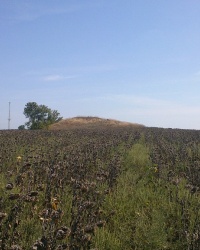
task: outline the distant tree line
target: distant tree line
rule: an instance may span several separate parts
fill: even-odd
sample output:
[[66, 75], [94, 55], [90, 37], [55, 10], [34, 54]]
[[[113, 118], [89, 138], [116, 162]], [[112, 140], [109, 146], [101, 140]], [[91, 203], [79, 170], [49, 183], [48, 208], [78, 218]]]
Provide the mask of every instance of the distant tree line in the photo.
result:
[[44, 105], [39, 105], [35, 102], [28, 102], [25, 106], [23, 114], [26, 115], [24, 116], [30, 120], [23, 125], [21, 125], [17, 128], [21, 130], [26, 129], [34, 130], [37, 129], [48, 129], [48, 128], [50, 125], [59, 121], [62, 120], [62, 117], [60, 117], [60, 113], [56, 110], [53, 110]]

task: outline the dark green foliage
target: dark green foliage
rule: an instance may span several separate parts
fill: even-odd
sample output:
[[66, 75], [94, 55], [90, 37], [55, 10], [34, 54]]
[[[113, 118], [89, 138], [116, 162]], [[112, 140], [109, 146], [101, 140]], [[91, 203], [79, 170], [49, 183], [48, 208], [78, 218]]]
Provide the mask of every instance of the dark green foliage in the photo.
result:
[[59, 121], [63, 118], [58, 116], [60, 115], [59, 112], [56, 110], [52, 110], [46, 106], [44, 105], [39, 105], [35, 102], [30, 102], [28, 103], [27, 103], [24, 109], [24, 114], [29, 120], [25, 125], [27, 128], [32, 130], [35, 129], [42, 129], [46, 128], [46, 130], [49, 126], [50, 125]]
[[17, 128], [20, 130], [25, 130], [25, 125], [21, 125]]

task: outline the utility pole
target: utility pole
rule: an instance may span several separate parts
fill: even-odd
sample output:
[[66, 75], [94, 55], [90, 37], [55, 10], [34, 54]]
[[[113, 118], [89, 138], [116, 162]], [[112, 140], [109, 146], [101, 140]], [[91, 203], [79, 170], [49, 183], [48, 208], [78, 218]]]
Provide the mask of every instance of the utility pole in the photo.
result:
[[10, 108], [11, 102], [9, 102], [9, 110], [8, 123], [8, 129], [10, 129], [10, 123], [11, 119], [10, 114]]

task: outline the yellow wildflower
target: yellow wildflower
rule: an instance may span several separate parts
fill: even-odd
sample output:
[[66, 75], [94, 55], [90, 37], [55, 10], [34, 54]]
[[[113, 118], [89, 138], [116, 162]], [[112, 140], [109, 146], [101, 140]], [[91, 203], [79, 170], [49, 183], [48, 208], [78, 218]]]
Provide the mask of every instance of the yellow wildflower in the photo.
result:
[[58, 208], [58, 204], [59, 202], [57, 198], [53, 198], [51, 203], [52, 207], [52, 209], [57, 210]]
[[21, 156], [17, 156], [17, 160], [19, 163], [22, 159], [22, 157]]

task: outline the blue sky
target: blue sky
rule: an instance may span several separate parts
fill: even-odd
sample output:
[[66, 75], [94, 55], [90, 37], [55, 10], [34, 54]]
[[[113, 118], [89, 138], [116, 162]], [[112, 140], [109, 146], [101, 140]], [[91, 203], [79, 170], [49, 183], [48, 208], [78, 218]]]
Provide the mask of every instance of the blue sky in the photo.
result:
[[11, 128], [15, 129], [26, 121], [23, 111], [25, 104], [33, 101], [59, 111], [64, 118], [68, 118], [76, 116], [98, 116], [104, 118], [111, 118], [123, 121], [141, 123], [147, 126], [196, 129], [200, 129], [200, 28], [200, 0], [194, 0], [108, 0], [36, 0], [32, 1], [18, 0], [0, 1], [0, 125], [0, 129], [8, 129], [8, 103], [11, 102]]

